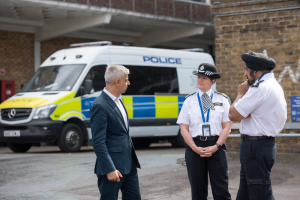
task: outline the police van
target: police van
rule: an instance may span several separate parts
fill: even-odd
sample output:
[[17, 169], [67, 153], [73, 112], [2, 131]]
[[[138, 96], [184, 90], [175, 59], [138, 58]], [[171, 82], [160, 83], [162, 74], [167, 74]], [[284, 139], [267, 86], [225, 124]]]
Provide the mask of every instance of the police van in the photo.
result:
[[15, 152], [25, 152], [30, 149], [33, 143], [50, 142], [55, 142], [63, 152], [69, 152], [79, 151], [82, 146], [88, 146], [91, 142], [92, 136], [90, 126], [90, 107], [95, 99], [100, 95], [105, 85], [104, 74], [107, 66], [114, 64], [125, 65], [130, 71], [129, 79], [131, 83], [126, 92], [122, 97], [128, 113], [130, 128], [130, 134], [135, 146], [146, 147], [152, 143], [161, 140], [169, 140], [174, 147], [181, 147], [185, 144], [176, 121], [186, 95], [197, 91], [197, 77], [192, 75], [192, 71], [197, 69], [200, 63], [214, 63], [213, 59], [210, 54], [185, 50], [173, 50], [125, 46], [114, 46], [109, 42], [103, 41], [91, 43], [74, 44], [68, 49], [59, 50], [53, 54], [45, 61], [28, 82], [24, 84], [20, 92], [4, 102], [0, 106], [1, 111], [0, 126], [0, 139], [7, 142], [10, 149]]

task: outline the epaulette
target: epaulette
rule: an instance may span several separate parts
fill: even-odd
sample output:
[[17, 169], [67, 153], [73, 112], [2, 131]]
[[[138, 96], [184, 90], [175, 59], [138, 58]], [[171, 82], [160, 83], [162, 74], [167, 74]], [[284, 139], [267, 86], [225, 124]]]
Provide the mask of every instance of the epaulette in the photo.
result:
[[225, 97], [225, 98], [229, 98], [228, 97], [226, 94], [215, 91], [213, 92], [221, 95]]
[[263, 82], [265, 80], [261, 80], [259, 81], [255, 84], [251, 85], [251, 87], [259, 87], [259, 84]]
[[189, 97], [195, 94], [196, 93], [198, 92], [193, 92], [195, 93], [190, 94], [185, 97], [184, 101]]

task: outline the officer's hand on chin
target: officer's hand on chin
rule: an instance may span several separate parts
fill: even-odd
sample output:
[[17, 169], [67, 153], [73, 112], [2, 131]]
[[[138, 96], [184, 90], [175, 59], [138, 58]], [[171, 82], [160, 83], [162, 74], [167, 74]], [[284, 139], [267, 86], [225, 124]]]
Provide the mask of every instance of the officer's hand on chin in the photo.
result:
[[245, 82], [239, 85], [238, 88], [238, 95], [242, 95], [243, 96], [248, 90], [250, 86], [248, 82], [249, 81], [245, 81]]

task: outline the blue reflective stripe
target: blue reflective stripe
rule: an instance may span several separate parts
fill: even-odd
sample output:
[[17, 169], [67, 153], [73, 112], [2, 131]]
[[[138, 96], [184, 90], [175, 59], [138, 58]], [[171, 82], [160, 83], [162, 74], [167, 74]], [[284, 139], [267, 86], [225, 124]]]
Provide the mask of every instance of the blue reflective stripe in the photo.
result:
[[92, 97], [86, 98], [88, 97], [81, 97], [81, 111], [85, 118], [89, 119], [90, 117], [90, 113], [89, 111], [92, 104], [95, 100], [98, 97]]
[[[202, 115], [203, 122], [209, 122], [209, 118], [210, 108], [207, 112], [207, 118], [205, 121], [204, 113], [202, 105], [199, 94], [199, 93], [198, 91], [197, 95], [200, 108]], [[211, 92], [211, 100], [213, 97], [213, 92]]]
[[183, 105], [183, 104], [185, 97], [186, 96], [178, 96], [178, 106], [179, 110], [178, 108], [178, 114], [179, 114]]
[[133, 118], [150, 117], [155, 117], [155, 97], [153, 96], [144, 96], [142, 97], [133, 97]]

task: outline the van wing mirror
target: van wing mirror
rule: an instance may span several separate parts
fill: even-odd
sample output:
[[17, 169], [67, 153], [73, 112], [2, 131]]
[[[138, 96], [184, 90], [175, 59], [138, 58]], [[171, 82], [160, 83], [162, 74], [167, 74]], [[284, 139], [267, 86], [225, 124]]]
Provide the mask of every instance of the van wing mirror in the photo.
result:
[[22, 83], [20, 87], [21, 90], [26, 84], [27, 83]]
[[85, 80], [84, 83], [84, 94], [90, 94], [91, 91], [93, 87], [93, 83], [92, 80]]

